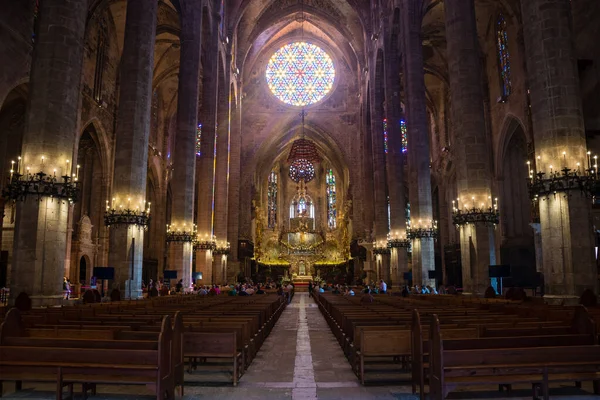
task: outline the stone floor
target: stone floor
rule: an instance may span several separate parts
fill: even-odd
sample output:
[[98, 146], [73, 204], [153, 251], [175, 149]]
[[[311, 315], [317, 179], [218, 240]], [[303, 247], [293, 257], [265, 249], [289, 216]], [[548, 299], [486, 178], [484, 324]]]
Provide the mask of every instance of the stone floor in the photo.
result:
[[[231, 375], [227, 364], [221, 364], [216, 371], [215, 364], [186, 375], [185, 399], [283, 399], [304, 400], [319, 399], [334, 400], [373, 399], [408, 400], [419, 399], [412, 395], [407, 374], [394, 374], [393, 378], [406, 381], [399, 386], [397, 381], [382, 385], [362, 387], [359, 383], [314, 301], [305, 293], [298, 293], [285, 311], [236, 388], [231, 385]], [[98, 395], [90, 399], [105, 400], [117, 400], [152, 399], [143, 386], [99, 386]], [[22, 391], [15, 393], [13, 384], [5, 384], [3, 399], [53, 399], [52, 386], [24, 383]], [[600, 396], [591, 396], [589, 385], [584, 385], [584, 391], [569, 387], [556, 387], [551, 390], [551, 399], [576, 400], [600, 399]], [[482, 391], [458, 391], [450, 395], [448, 399], [483, 399], [506, 400], [503, 394], [489, 388], [482, 388]], [[375, 363], [370, 365], [370, 379], [380, 382], [393, 377], [384, 372], [389, 366]], [[514, 389], [512, 400], [531, 399], [527, 387]]]

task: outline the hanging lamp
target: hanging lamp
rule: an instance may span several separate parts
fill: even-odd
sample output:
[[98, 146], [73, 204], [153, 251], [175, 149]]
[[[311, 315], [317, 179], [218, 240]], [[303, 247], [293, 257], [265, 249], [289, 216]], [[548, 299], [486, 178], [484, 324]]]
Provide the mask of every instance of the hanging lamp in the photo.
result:
[[304, 160], [312, 164], [321, 162], [321, 160], [316, 147], [313, 141], [309, 140], [304, 137], [304, 125], [306, 113], [303, 109], [300, 115], [302, 119], [301, 137], [293, 142], [287, 161], [292, 163], [298, 160]]

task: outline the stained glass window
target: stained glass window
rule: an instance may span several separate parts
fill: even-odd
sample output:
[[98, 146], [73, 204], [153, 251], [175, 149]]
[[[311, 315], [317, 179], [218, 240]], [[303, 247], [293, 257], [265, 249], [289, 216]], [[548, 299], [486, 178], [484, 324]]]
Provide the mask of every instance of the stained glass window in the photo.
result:
[[401, 149], [402, 153], [407, 152], [408, 146], [408, 137], [407, 128], [405, 120], [400, 120], [401, 138]]
[[269, 176], [268, 183], [268, 228], [275, 228], [277, 224], [277, 208], [278, 186], [278, 176], [276, 172], [272, 171]]
[[384, 145], [384, 150], [387, 155], [388, 152], [388, 129], [387, 120], [385, 117], [383, 120], [383, 127]]
[[302, 180], [306, 183], [310, 182], [314, 178], [315, 172], [313, 164], [308, 161], [304, 159], [298, 159], [293, 162], [290, 167], [289, 171], [289, 175], [292, 180], [297, 183]]
[[336, 179], [332, 169], [329, 169], [327, 174], [326, 181], [327, 201], [328, 223], [328, 228], [332, 229], [336, 228], [337, 211], [336, 204], [337, 199], [336, 196]]
[[202, 128], [202, 124], [198, 124], [196, 135], [196, 156], [201, 156], [201, 146]]
[[95, 100], [98, 102], [102, 102], [103, 74], [106, 66], [106, 62], [108, 47], [108, 30], [106, 21], [103, 18], [99, 23], [97, 42], [96, 59], [93, 94]]
[[332, 88], [335, 76], [335, 69], [331, 57], [322, 49], [314, 44], [303, 42], [294, 42], [279, 49], [269, 60], [266, 71], [266, 80], [271, 91], [278, 99], [287, 104], [295, 106], [303, 106], [313, 104], [323, 99]]
[[39, 18], [40, 0], [35, 0], [34, 7], [33, 24], [33, 28], [32, 37], [31, 39], [34, 44], [37, 37], [37, 36], [39, 28]]
[[506, 99], [511, 93], [511, 82], [510, 57], [508, 47], [508, 42], [507, 25], [504, 15], [500, 14], [497, 21], [497, 27], [496, 32], [497, 40], [498, 62], [502, 95], [503, 99]]

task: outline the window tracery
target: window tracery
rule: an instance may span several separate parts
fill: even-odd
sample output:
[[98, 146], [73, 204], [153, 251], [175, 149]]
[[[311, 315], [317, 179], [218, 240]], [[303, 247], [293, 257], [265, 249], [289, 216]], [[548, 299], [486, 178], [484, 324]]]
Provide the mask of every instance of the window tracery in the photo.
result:
[[511, 94], [511, 80], [510, 57], [508, 46], [507, 22], [503, 14], [500, 14], [497, 21], [496, 36], [498, 56], [498, 62], [500, 83], [501, 83], [502, 98], [505, 99]]
[[333, 86], [335, 75], [335, 69], [331, 57], [321, 48], [313, 44], [305, 42], [294, 42], [279, 49], [269, 60], [266, 71], [266, 79], [270, 90], [277, 98], [288, 105], [299, 106], [306, 106], [320, 101], [329, 93]]
[[277, 224], [277, 209], [278, 187], [278, 176], [276, 171], [272, 171], [269, 176], [268, 183], [268, 228], [275, 228]]
[[326, 178], [327, 202], [328, 224], [329, 229], [336, 229], [337, 211], [336, 204], [337, 206], [336, 185], [336, 178], [334, 174], [332, 169], [329, 169]]

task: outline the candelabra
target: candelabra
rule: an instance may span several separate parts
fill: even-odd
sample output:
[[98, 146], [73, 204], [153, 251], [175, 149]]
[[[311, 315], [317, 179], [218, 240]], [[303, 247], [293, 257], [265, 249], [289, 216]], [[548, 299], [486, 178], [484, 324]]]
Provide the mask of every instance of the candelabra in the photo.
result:
[[143, 201], [142, 206], [137, 206], [134, 210], [131, 206], [131, 198], [128, 198], [127, 207], [122, 204], [115, 206], [116, 202], [114, 197], [110, 207], [108, 199], [106, 202], [106, 208], [104, 218], [104, 222], [107, 227], [116, 226], [136, 226], [142, 229], [147, 229], [149, 225], [150, 219], [151, 203]]
[[194, 249], [197, 250], [210, 250], [214, 251], [217, 247], [216, 240], [215, 236], [211, 236], [210, 239], [207, 235], [202, 239], [197, 239], [194, 243]]
[[489, 202], [489, 206], [486, 208], [482, 202], [479, 207], [476, 206], [475, 197], [472, 197], [473, 204], [470, 208], [467, 204], [464, 209], [459, 208], [460, 199], [452, 202], [453, 206], [453, 212], [452, 216], [453, 222], [456, 226], [468, 225], [470, 223], [476, 224], [477, 223], [482, 223], [486, 225], [495, 225], [499, 223], [498, 199], [496, 197], [492, 206], [491, 197], [488, 197]]
[[[546, 198], [551, 195], [556, 196], [558, 192], [567, 194], [572, 191], [579, 191], [587, 196], [598, 196], [600, 193], [600, 181], [598, 175], [597, 155], [592, 158], [591, 152], [587, 152], [588, 165], [586, 169], [582, 169], [580, 163], [576, 163], [576, 168], [572, 169], [566, 166], [566, 152], [562, 152], [565, 166], [561, 170], [554, 169], [552, 165], [549, 165], [549, 171], [547, 174], [541, 170], [537, 171], [530, 161], [527, 161], [529, 171], [528, 182], [528, 186], [531, 199], [535, 201], [541, 197]], [[538, 156], [538, 164], [541, 157]]]
[[391, 249], [394, 248], [410, 248], [411, 244], [411, 240], [410, 239], [406, 237], [402, 237], [395, 234], [390, 233], [389, 235], [388, 233], [387, 244], [387, 248]]
[[[5, 199], [16, 201], [25, 201], [28, 196], [34, 196], [38, 201], [45, 197], [55, 198], [69, 201], [70, 204], [78, 201], [80, 191], [78, 179], [79, 165], [77, 167], [77, 174], [69, 174], [69, 161], [67, 160], [66, 165], [65, 174], [61, 176], [56, 176], [56, 169], [54, 169], [52, 175], [48, 174], [41, 169], [37, 173], [32, 173], [30, 167], [26, 167], [22, 174], [19, 165], [22, 157], [18, 157], [18, 162], [11, 161], [10, 176], [2, 194]], [[42, 157], [41, 168], [44, 168], [44, 157]]]
[[217, 242], [216, 245], [215, 249], [212, 254], [219, 255], [229, 255], [230, 253], [230, 243], [228, 242]]
[[406, 233], [408, 239], [434, 239], [438, 237], [439, 232], [437, 222], [438, 221], [432, 220], [429, 226], [423, 226], [420, 220], [415, 228], [414, 228], [409, 225], [407, 228]]
[[385, 242], [379, 241], [381, 242], [377, 242], [373, 243], [374, 247], [373, 248], [373, 253], [379, 255], [386, 255], [391, 253], [391, 251], [388, 247], [387, 245], [387, 241]]
[[192, 225], [192, 229], [188, 230], [185, 223], [180, 229], [174, 225], [169, 225], [168, 223], [167, 228], [166, 241], [167, 243], [174, 242], [181, 242], [194, 243], [196, 236], [196, 225]]

